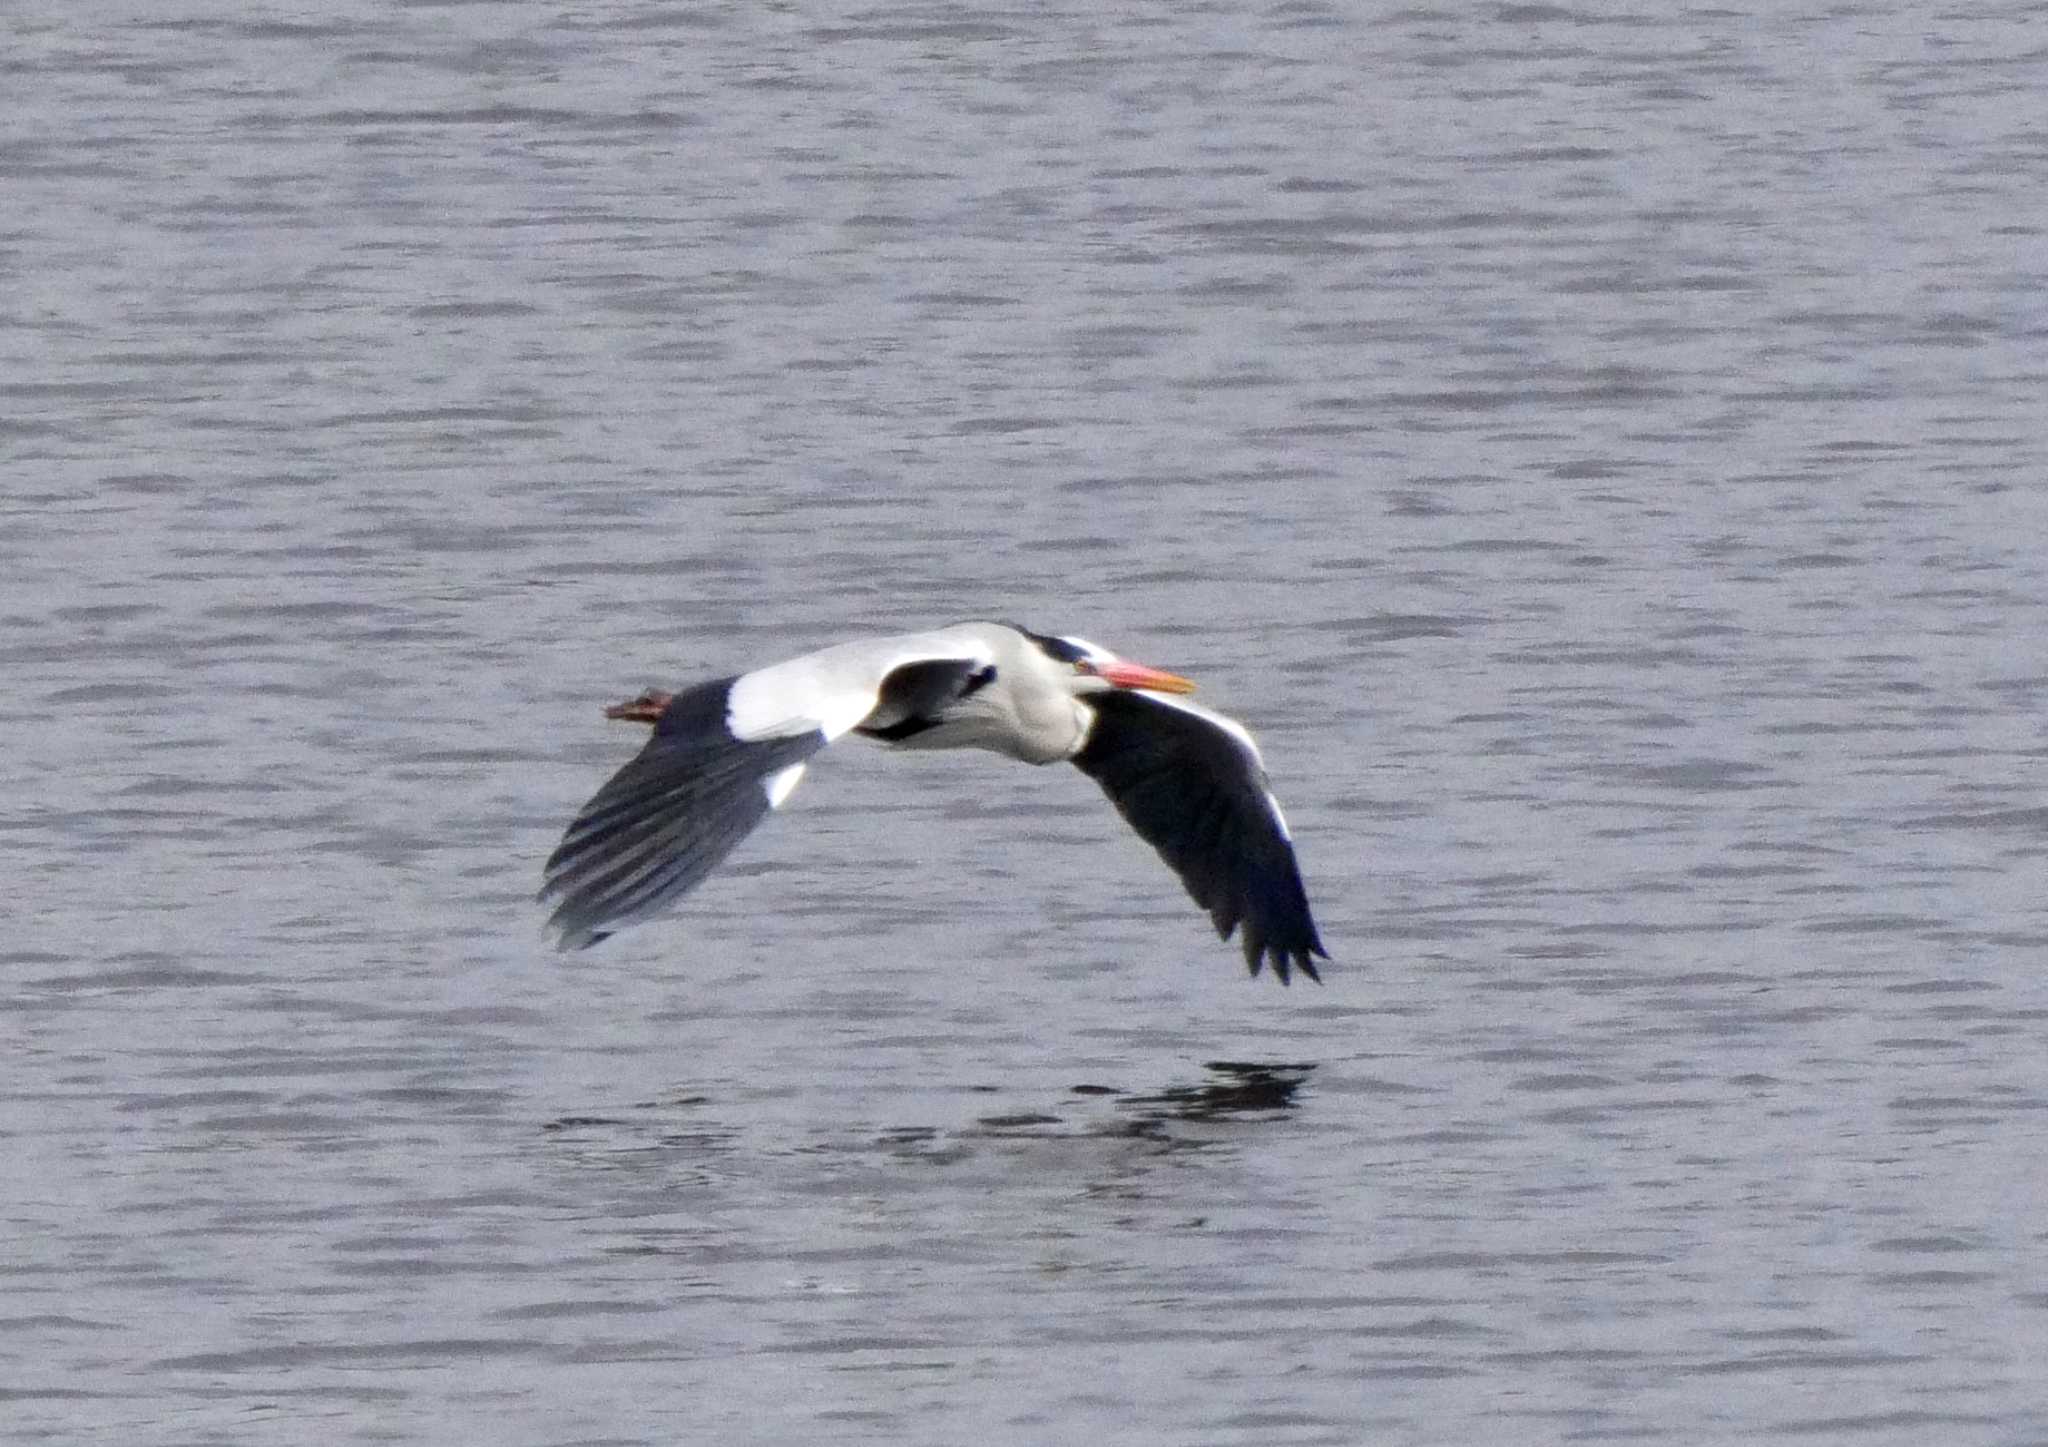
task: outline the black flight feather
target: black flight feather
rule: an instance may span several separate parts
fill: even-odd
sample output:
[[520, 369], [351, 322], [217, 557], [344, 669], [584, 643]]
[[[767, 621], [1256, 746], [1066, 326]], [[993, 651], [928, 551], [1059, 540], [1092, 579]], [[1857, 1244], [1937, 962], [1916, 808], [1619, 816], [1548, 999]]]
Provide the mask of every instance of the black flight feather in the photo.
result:
[[1295, 967], [1320, 983], [1315, 958], [1328, 958], [1312, 918], [1295, 853], [1267, 790], [1264, 772], [1254, 755], [1233, 735], [1202, 716], [1140, 692], [1119, 690], [1087, 694], [1083, 701], [1096, 715], [1087, 740], [1072, 761], [1098, 782], [1124, 819], [1163, 856], [1225, 939], [1241, 927], [1243, 953], [1254, 976], [1269, 962], [1284, 984]]
[[584, 948], [604, 938], [614, 928], [661, 911], [704, 879], [771, 811], [766, 783], [783, 770], [808, 759], [829, 742], [820, 731], [749, 741], [733, 737], [727, 724], [727, 702], [733, 677], [701, 684], [676, 695], [658, 719], [651, 740], [597, 792], [575, 819], [545, 866], [541, 899], [557, 901], [549, 922], [564, 948]]

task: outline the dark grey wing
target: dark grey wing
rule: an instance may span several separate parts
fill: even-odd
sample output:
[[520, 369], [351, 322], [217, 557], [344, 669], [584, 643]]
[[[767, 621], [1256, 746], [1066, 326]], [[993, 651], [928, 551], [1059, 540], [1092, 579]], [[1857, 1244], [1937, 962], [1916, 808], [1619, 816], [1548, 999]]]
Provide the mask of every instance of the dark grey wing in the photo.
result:
[[562, 949], [588, 947], [616, 928], [660, 912], [703, 880], [792, 788], [804, 762], [830, 742], [820, 729], [751, 740], [737, 738], [729, 730], [728, 696], [735, 680], [728, 677], [676, 694], [657, 722], [652, 739], [581, 810], [546, 863], [540, 899], [556, 903], [547, 926], [558, 932]]
[[1072, 761], [1099, 783], [1122, 816], [1164, 857], [1225, 939], [1241, 926], [1244, 955], [1254, 976], [1269, 962], [1283, 984], [1294, 967], [1320, 982], [1314, 958], [1328, 958], [1314, 924], [1292, 844], [1249, 735], [1223, 716], [1153, 694], [1120, 690], [1085, 695], [1096, 717], [1084, 745]]

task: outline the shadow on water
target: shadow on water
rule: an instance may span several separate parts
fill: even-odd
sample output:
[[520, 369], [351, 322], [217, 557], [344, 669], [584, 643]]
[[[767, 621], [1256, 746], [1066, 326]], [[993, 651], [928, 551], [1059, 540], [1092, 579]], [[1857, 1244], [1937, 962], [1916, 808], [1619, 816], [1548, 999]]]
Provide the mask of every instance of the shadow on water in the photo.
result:
[[[1071, 1103], [1054, 1110], [1031, 1110], [982, 1115], [956, 1130], [927, 1125], [885, 1127], [858, 1146], [846, 1141], [830, 1148], [815, 1142], [794, 1148], [804, 1153], [823, 1148], [856, 1153], [875, 1152], [930, 1161], [953, 1159], [972, 1151], [973, 1143], [1038, 1139], [1117, 1139], [1155, 1142], [1166, 1148], [1199, 1148], [1214, 1142], [1214, 1133], [1186, 1128], [1286, 1120], [1298, 1108], [1300, 1092], [1316, 1066], [1308, 1062], [1213, 1061], [1201, 1079], [1136, 1091], [1098, 1084], [1075, 1085], [1067, 1092]], [[715, 1102], [700, 1093], [638, 1103], [628, 1115], [564, 1115], [543, 1124], [543, 1133], [597, 1162], [615, 1154], [634, 1156], [645, 1166], [649, 1154], [670, 1159], [671, 1167], [743, 1151], [746, 1128], [731, 1122], [713, 1123], [697, 1113]]]
[[1102, 1100], [1114, 1107], [1114, 1116], [1070, 1119], [1070, 1115], [1037, 1112], [979, 1117], [969, 1135], [1012, 1137], [1023, 1135], [1087, 1135], [1148, 1138], [1173, 1143], [1175, 1126], [1263, 1121], [1285, 1118], [1297, 1107], [1297, 1095], [1316, 1066], [1312, 1063], [1217, 1061], [1206, 1064], [1207, 1077], [1197, 1082], [1167, 1085], [1152, 1091], [1131, 1092], [1108, 1086], [1088, 1084], [1074, 1086], [1069, 1094], [1082, 1100]]
[[1189, 1121], [1230, 1120], [1289, 1112], [1296, 1108], [1296, 1095], [1316, 1066], [1312, 1063], [1282, 1063], [1219, 1061], [1206, 1064], [1212, 1078], [1193, 1085], [1169, 1086], [1155, 1093], [1119, 1097], [1118, 1106], [1142, 1118]]

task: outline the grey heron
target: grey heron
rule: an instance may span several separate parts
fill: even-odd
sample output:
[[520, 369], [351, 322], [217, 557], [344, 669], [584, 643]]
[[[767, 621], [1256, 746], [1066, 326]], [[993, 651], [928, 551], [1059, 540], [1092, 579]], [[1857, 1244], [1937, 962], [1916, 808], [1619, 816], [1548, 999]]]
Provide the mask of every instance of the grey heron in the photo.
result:
[[606, 710], [607, 717], [652, 725], [653, 737], [583, 807], [546, 863], [540, 898], [555, 905], [549, 923], [563, 949], [588, 947], [618, 928], [662, 912], [702, 881], [797, 785], [814, 755], [850, 732], [900, 748], [979, 748], [1035, 765], [1070, 761], [1095, 780], [1127, 822], [1163, 857], [1226, 940], [1237, 930], [1252, 975], [1269, 963], [1283, 985], [1295, 969], [1320, 982], [1315, 959], [1328, 959], [1311, 914], [1288, 828], [1250, 733], [1236, 721], [1184, 699], [1196, 685], [1176, 675], [1126, 660], [1082, 638], [1043, 635], [1000, 623], [969, 622], [921, 633], [856, 640], [672, 693], [655, 689]]

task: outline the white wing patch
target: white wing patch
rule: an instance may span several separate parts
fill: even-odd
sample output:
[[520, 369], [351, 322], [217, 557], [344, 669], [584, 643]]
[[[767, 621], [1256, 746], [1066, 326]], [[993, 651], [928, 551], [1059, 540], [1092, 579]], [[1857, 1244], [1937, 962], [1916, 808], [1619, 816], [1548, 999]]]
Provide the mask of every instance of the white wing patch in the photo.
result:
[[893, 670], [907, 663], [956, 657], [988, 663], [988, 646], [969, 629], [964, 628], [841, 644], [747, 673], [735, 680], [728, 695], [726, 725], [733, 737], [745, 741], [794, 736], [816, 730], [832, 742], [858, 726], [876, 707], [882, 683]]
[[800, 781], [806, 769], [806, 764], [799, 763], [789, 766], [763, 779], [763, 786], [770, 808], [779, 809]]
[[852, 729], [874, 705], [875, 693], [872, 687], [863, 692], [855, 681], [850, 687], [832, 677], [830, 671], [818, 666], [821, 655], [815, 653], [739, 676], [732, 686], [727, 700], [727, 728], [734, 737], [747, 742], [819, 731], [832, 740]]

